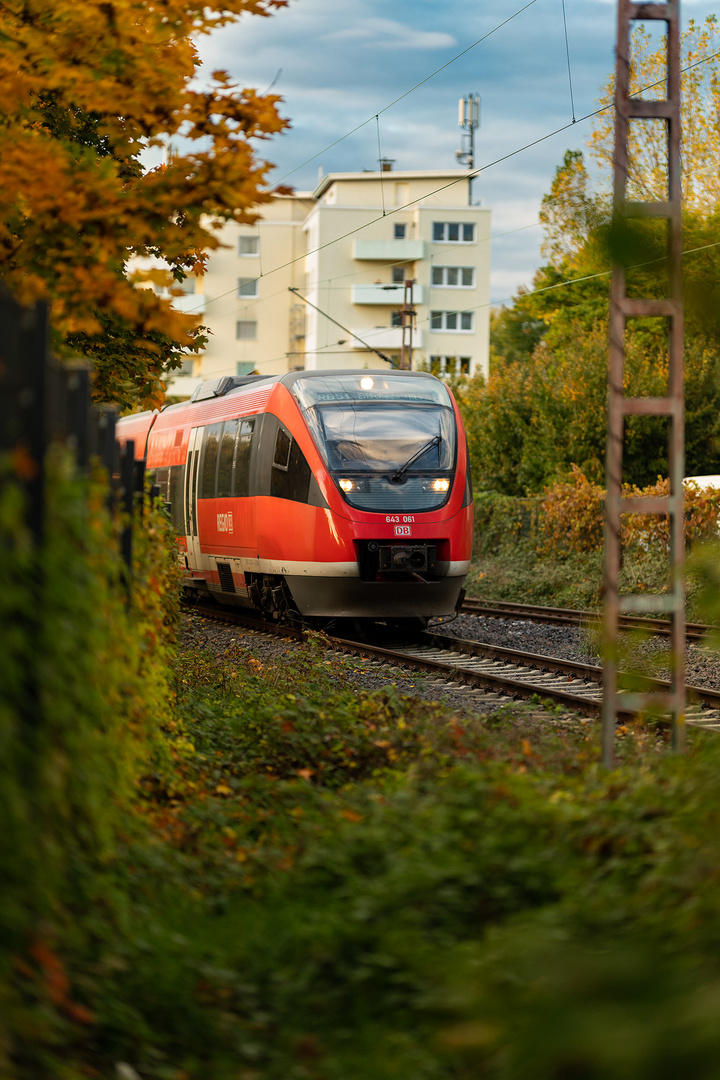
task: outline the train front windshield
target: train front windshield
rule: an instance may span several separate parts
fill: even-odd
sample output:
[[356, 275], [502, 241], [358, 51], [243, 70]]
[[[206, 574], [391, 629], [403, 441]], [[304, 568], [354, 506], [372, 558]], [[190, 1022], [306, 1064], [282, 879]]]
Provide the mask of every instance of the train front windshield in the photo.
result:
[[443, 385], [434, 379], [373, 373], [366, 375], [339, 375], [322, 379], [299, 379], [293, 386], [293, 392], [303, 409], [305, 418], [334, 480], [347, 502], [357, 509], [390, 513], [432, 510], [442, 505], [449, 496], [456, 453], [456, 423], [449, 396]]

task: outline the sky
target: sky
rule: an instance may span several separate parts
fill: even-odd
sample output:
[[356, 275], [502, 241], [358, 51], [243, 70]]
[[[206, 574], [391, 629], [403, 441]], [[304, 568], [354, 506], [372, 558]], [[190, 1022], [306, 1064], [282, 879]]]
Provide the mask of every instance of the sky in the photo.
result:
[[[473, 184], [473, 199], [492, 210], [491, 302], [508, 302], [521, 284], [530, 288], [534, 272], [541, 263], [538, 211], [567, 149], [583, 149], [593, 127], [586, 117], [596, 109], [600, 87], [613, 68], [616, 30], [616, 0], [393, 0], [290, 0], [290, 5], [268, 18], [248, 16], [199, 42], [204, 70], [226, 69], [239, 84], [282, 95], [281, 113], [291, 120], [291, 130], [259, 145], [262, 155], [276, 165], [270, 182], [289, 184], [297, 190], [313, 190], [322, 173], [377, 170], [379, 155], [393, 160], [395, 170], [459, 168], [456, 157], [462, 131], [458, 125], [458, 99], [472, 92], [481, 97], [481, 125], [476, 134], [475, 167], [483, 170]], [[683, 0], [683, 12], [702, 19], [713, 9], [712, 0]]]

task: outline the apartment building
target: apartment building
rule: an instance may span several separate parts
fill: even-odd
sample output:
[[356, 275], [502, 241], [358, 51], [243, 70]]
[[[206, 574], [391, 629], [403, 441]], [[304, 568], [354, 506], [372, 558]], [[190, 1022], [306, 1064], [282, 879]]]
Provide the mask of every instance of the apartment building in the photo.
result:
[[[278, 196], [261, 208], [262, 218], [255, 226], [225, 225], [219, 234], [223, 247], [210, 255], [206, 275], [195, 283], [196, 293], [181, 297], [185, 310], [197, 310], [212, 333], [205, 353], [187, 364], [184, 374], [171, 380], [169, 393], [186, 396], [201, 379], [254, 372], [272, 374], [297, 368], [324, 369], [343, 367], [387, 368], [389, 361], [399, 367], [404, 336], [406, 363], [442, 373], [488, 373], [489, 355], [490, 210], [470, 203], [470, 178], [457, 170], [385, 171], [335, 174], [324, 176], [314, 191]], [[411, 299], [414, 312], [411, 356], [407, 314], [403, 315], [404, 301]], [[412, 293], [406, 292], [405, 281], [412, 281]]]

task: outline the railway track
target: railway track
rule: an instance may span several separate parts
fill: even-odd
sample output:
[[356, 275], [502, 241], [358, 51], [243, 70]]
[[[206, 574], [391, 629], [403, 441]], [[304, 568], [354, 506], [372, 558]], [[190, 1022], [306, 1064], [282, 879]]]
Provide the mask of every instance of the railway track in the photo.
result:
[[[533, 700], [559, 705], [587, 717], [598, 717], [601, 711], [602, 669], [596, 666], [425, 632], [416, 640], [387, 647], [328, 635], [328, 647], [339, 653], [365, 657], [399, 668], [412, 670], [452, 684], [462, 684], [480, 692], [483, 699], [493, 705], [514, 700]], [[304, 631], [282, 624], [272, 623], [226, 608], [194, 604], [191, 610], [208, 618], [270, 634], [302, 640]], [[688, 687], [689, 705], [687, 719], [693, 726], [720, 731], [720, 692], [697, 687]], [[635, 680], [631, 689], [660, 690], [669, 685], [661, 680], [644, 678]], [[617, 714], [623, 719], [632, 719], [637, 712], [628, 708]], [[483, 704], [479, 694], [476, 705]]]
[[[462, 613], [495, 618], [525, 620], [555, 625], [576, 626], [598, 626], [602, 617], [600, 613], [595, 611], [560, 608], [501, 601], [487, 601], [477, 598], [466, 597], [462, 606]], [[647, 630], [655, 635], [670, 636], [670, 626], [668, 621], [660, 618], [620, 615], [620, 626], [625, 629]], [[707, 624], [690, 622], [686, 624], [686, 638], [690, 641], [699, 641], [716, 628]]]

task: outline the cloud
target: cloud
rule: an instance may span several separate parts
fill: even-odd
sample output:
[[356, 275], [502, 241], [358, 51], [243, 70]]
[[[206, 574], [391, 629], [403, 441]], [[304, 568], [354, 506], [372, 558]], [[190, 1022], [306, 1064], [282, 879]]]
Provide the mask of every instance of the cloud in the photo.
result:
[[[285, 99], [280, 111], [291, 119], [293, 129], [258, 149], [277, 165], [274, 182], [284, 176], [299, 189], [315, 188], [319, 166], [327, 173], [377, 168], [378, 136], [375, 115], [379, 114], [381, 154], [395, 160], [395, 169], [454, 168], [461, 135], [457, 125], [457, 99], [472, 90], [482, 96], [482, 118], [476, 141], [476, 165], [487, 166], [474, 184], [474, 196], [492, 210], [492, 233], [509, 233], [492, 244], [492, 296], [500, 300], [512, 294], [520, 283], [529, 284], [539, 263], [540, 228], [523, 228], [536, 220], [541, 200], [566, 149], [582, 149], [592, 129], [590, 120], [573, 125], [562, 7], [556, 0], [539, 0], [505, 25], [500, 25], [523, 6], [523, 0], [395, 0], [391, 8], [384, 0], [296, 0], [269, 19], [249, 17], [199, 42], [207, 72], [217, 67], [228, 69], [240, 85], [265, 89], [282, 69], [274, 91]], [[616, 0], [577, 0], [565, 5], [576, 118], [593, 112], [599, 87], [613, 68]], [[565, 126], [558, 134], [525, 150], [519, 149]]]
[[384, 49], [423, 50], [455, 47], [457, 43], [455, 37], [448, 33], [429, 30], [421, 30], [393, 20], [380, 18], [370, 18], [361, 20], [354, 25], [337, 30], [323, 36], [324, 40], [332, 42], [356, 41], [370, 47]]

